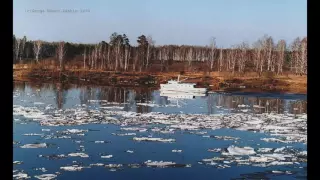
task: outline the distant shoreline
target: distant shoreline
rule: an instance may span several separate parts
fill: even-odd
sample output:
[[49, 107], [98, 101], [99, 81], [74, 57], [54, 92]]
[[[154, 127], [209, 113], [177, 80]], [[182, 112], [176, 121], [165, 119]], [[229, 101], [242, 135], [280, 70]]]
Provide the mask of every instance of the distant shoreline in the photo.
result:
[[[144, 72], [117, 72], [97, 70], [66, 70], [61, 73], [57, 70], [49, 69], [32, 69], [28, 68], [24, 69], [20, 69], [14, 68], [13, 77], [14, 81], [52, 83], [63, 82], [75, 84], [111, 86], [120, 87], [143, 87], [158, 88], [161, 83], [165, 83], [171, 79], [176, 79], [180, 72], [156, 72], [152, 73]], [[188, 78], [185, 82], [189, 82], [196, 83], [198, 87], [206, 87], [209, 91], [226, 92], [248, 92], [261, 93], [265, 92], [274, 93], [282, 93], [307, 94], [307, 76], [288, 75], [286, 76], [264, 77], [260, 77], [252, 75], [240, 76], [232, 76], [227, 72], [212, 72], [206, 75], [202, 72], [186, 72], [181, 79]]]

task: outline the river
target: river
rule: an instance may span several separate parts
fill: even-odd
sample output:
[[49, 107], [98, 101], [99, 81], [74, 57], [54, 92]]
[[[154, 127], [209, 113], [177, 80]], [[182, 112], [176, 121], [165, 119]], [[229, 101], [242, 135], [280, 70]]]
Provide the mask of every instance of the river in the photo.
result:
[[55, 179], [194, 179], [298, 179], [306, 179], [307, 169], [307, 95], [295, 94], [243, 93], [211, 93], [202, 97], [195, 97], [191, 99], [171, 99], [160, 95], [158, 90], [143, 88], [137, 89], [96, 86], [86, 86], [67, 84], [20, 83], [15, 82], [13, 93], [13, 140], [14, 178], [27, 177], [40, 179], [45, 177]]

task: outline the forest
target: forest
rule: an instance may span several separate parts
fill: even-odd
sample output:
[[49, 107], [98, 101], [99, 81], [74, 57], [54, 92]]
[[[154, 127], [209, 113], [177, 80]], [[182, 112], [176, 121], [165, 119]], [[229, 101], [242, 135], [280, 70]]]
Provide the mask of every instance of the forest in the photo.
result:
[[[61, 70], [71, 66], [76, 69], [89, 70], [98, 70], [124, 72], [136, 72], [157, 71], [161, 72], [168, 71], [205, 71], [210, 72], [214, 71], [244, 74], [248, 72], [255, 72], [259, 74], [266, 72], [271, 72], [275, 74], [282, 74], [285, 72], [298, 75], [307, 75], [307, 37], [302, 38], [298, 37], [289, 43], [284, 40], [275, 41], [271, 36], [264, 35], [253, 43], [240, 42], [227, 48], [224, 48], [218, 45], [214, 37], [210, 38], [207, 45], [203, 46], [181, 45], [156, 45], [156, 41], [150, 36], [141, 35], [136, 39], [137, 45], [135, 46], [131, 45], [127, 34], [119, 34], [115, 32], [110, 37], [109, 42], [104, 41], [94, 44], [80, 44], [61, 41], [62, 42], [48, 42], [40, 40], [28, 40], [26, 36], [19, 38], [13, 35], [13, 64], [40, 64], [49, 60], [54, 67]], [[182, 64], [179, 69], [169, 68], [177, 63]]]

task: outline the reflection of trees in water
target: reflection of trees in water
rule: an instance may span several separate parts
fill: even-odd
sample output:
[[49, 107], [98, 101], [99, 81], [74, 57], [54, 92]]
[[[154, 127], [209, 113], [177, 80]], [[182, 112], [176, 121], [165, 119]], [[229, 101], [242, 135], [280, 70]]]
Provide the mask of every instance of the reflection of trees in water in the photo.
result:
[[64, 83], [57, 83], [53, 88], [54, 93], [55, 91], [56, 98], [55, 96], [56, 100], [56, 104], [58, 108], [58, 109], [62, 109], [64, 104], [65, 104], [66, 100], [66, 97], [68, 93], [68, 88], [66, 84]]
[[[149, 103], [152, 99], [152, 97], [151, 90], [147, 89], [136, 89], [135, 92], [135, 101], [138, 103]], [[136, 108], [136, 112], [141, 113], [150, 112], [152, 111], [152, 107], [148, 106], [137, 106]]]
[[117, 87], [101, 87], [99, 91], [99, 99], [102, 100], [107, 100], [109, 102], [125, 103], [127, 98], [128, 93], [126, 89]]
[[227, 95], [219, 94], [210, 94], [207, 99], [207, 102], [209, 113], [216, 113], [216, 106], [221, 106], [228, 109], [239, 109], [238, 105], [242, 105], [243, 104], [248, 105], [252, 108], [255, 113], [268, 113], [272, 112], [277, 113], [284, 113], [284, 111], [288, 111], [288, 112], [293, 114], [295, 113], [299, 114], [303, 113], [307, 113], [307, 102], [302, 100], [290, 100], [275, 98], [254, 97], [238, 96]]
[[89, 91], [90, 93], [90, 87], [86, 86], [82, 86], [84, 87], [78, 87], [80, 88], [80, 92], [79, 97], [81, 105], [82, 104], [87, 104], [87, 103], [89, 99], [89, 93], [90, 95]]
[[25, 82], [14, 82], [13, 85], [13, 91], [18, 90], [22, 92], [23, 94], [25, 92], [26, 84]]
[[307, 113], [307, 101], [293, 101], [288, 103], [290, 103], [290, 105], [289, 112], [293, 114], [296, 114]]

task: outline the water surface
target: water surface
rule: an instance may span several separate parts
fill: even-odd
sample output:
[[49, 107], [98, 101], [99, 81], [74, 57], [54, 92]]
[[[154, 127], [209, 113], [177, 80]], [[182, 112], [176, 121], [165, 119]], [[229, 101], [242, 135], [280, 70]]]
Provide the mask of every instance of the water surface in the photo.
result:
[[[221, 148], [224, 152], [229, 147], [233, 145], [237, 147], [252, 147], [257, 152], [259, 148], [284, 148], [277, 153], [285, 154], [291, 152], [298, 153], [306, 150], [306, 142], [295, 142], [285, 143], [261, 140], [265, 138], [274, 138], [273, 134], [266, 132], [262, 133], [258, 130], [238, 130], [227, 124], [223, 124], [216, 128], [193, 130], [182, 130], [176, 129], [171, 133], [162, 133], [155, 130], [155, 126], [167, 131], [169, 126], [159, 123], [136, 124], [102, 123], [91, 124], [58, 126], [41, 126], [39, 121], [20, 115], [14, 115], [13, 140], [19, 143], [14, 145], [14, 161], [22, 161], [22, 164], [14, 165], [14, 169], [20, 171], [22, 170], [33, 179], [35, 175], [48, 174], [56, 174], [58, 179], [87, 179], [95, 177], [95, 179], [151, 179], [162, 179], [166, 178], [175, 179], [233, 179], [253, 178], [266, 179], [306, 179], [306, 169], [307, 163], [299, 160], [291, 160], [299, 163], [261, 167], [253, 163], [242, 165], [236, 163], [234, 159], [223, 156], [221, 152], [211, 152], [207, 149]], [[307, 105], [306, 96], [293, 94], [233, 93], [215, 93], [202, 97], [196, 97], [192, 99], [181, 99], [177, 100], [166, 97], [161, 97], [158, 90], [120, 88], [96, 86], [84, 86], [65, 84], [44, 84], [14, 83], [13, 104], [20, 107], [33, 107], [42, 112], [50, 110], [51, 114], [60, 118], [68, 116], [68, 110], [102, 112], [103, 116], [111, 116], [110, 113], [116, 114], [111, 117], [118, 118], [125, 113], [116, 112], [141, 113], [146, 115], [145, 119], [158, 119], [149, 112], [157, 112], [174, 117], [186, 116], [191, 118], [190, 122], [203, 118], [224, 115], [233, 117], [238, 114], [246, 118], [248, 114], [266, 116], [287, 114], [293, 120], [299, 118], [307, 113]], [[170, 161], [184, 165], [188, 164], [188, 167], [176, 167], [156, 168], [146, 166], [144, 162], [149, 161]], [[167, 139], [175, 139], [174, 143], [134, 141], [132, 137], [157, 137]], [[87, 154], [89, 158], [75, 157], [67, 157], [59, 159], [49, 159], [44, 157], [48, 155], [71, 154], [70, 153], [81, 152]], [[63, 171], [60, 167], [75, 165], [89, 167], [75, 172]], [[84, 133], [66, 134], [69, 138], [57, 138], [68, 129], [88, 130]], [[122, 164], [122, 168], [113, 168], [89, 166], [94, 163], [113, 164]], [[20, 146], [34, 143], [45, 143], [49, 146], [45, 148], [21, 148]], [[210, 165], [201, 160], [214, 157], [224, 157], [225, 161], [218, 161]], [[124, 131], [123, 127], [134, 127], [145, 128], [147, 131]], [[136, 133], [136, 135], [116, 136], [125, 133]], [[215, 136], [223, 137], [228, 136], [238, 139], [215, 138]], [[131, 168], [129, 164], [139, 164], [139, 168]], [[107, 155], [113, 155], [112, 159], [100, 158]], [[47, 171], [43, 172], [35, 169], [44, 167]], [[102, 118], [91, 114], [89, 118]], [[171, 151], [175, 150], [182, 150], [181, 154]], [[108, 143], [95, 143], [95, 141], [104, 141]], [[251, 156], [242, 156], [243, 160]], [[33, 132], [37, 135], [29, 135]], [[128, 150], [134, 153], [125, 152]]]

